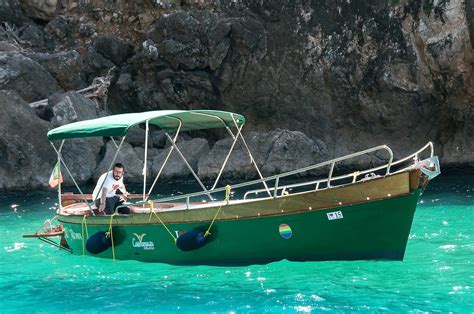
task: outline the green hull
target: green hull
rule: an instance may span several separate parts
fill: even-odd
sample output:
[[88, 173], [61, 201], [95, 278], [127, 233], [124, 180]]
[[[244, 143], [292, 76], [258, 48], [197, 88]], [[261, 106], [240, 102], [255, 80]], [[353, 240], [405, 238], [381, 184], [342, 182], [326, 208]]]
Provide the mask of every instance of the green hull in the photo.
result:
[[[118, 260], [136, 260], [146, 262], [158, 262], [179, 265], [240, 265], [263, 264], [284, 259], [295, 261], [362, 260], [374, 259], [387, 260], [403, 260], [406, 246], [417, 202], [420, 195], [420, 189], [414, 189], [410, 193], [400, 196], [322, 210], [311, 210], [260, 217], [217, 221], [212, 228], [207, 244], [193, 251], [184, 252], [178, 249], [170, 233], [159, 223], [151, 223], [136, 224], [126, 223], [126, 217], [114, 217], [114, 247], [94, 256], [113, 259], [113, 252]], [[84, 248], [86, 231], [79, 217], [75, 217], [75, 221], [66, 217], [59, 217], [65, 229], [65, 238], [74, 255], [92, 255]], [[186, 223], [167, 223], [166, 225], [174, 235], [199, 228], [206, 230], [211, 221]], [[100, 217], [101, 222], [87, 225], [87, 232], [90, 237], [100, 231], [108, 231], [110, 217]]]

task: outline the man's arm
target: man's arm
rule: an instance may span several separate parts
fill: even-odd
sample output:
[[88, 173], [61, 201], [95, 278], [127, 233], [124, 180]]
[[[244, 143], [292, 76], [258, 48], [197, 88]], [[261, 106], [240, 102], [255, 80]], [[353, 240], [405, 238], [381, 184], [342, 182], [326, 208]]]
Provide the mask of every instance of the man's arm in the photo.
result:
[[127, 198], [129, 195], [129, 193], [126, 189], [125, 185], [123, 184], [121, 189], [120, 189], [124, 197]]
[[100, 202], [99, 211], [101, 212], [105, 210], [106, 202], [106, 197], [108, 190], [107, 188], [103, 187], [100, 196]]

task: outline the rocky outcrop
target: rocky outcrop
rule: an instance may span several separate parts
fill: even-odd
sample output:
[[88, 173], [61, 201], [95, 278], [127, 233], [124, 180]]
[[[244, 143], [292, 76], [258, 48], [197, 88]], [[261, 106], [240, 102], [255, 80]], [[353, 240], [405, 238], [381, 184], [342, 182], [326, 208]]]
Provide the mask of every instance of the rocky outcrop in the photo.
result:
[[[209, 146], [207, 140], [200, 138], [196, 138], [188, 141], [178, 142], [177, 146], [195, 173], [198, 173], [198, 164], [201, 158], [209, 153]], [[160, 177], [167, 179], [174, 178], [180, 178], [191, 177], [192, 174], [187, 166], [176, 150], [174, 150], [171, 154], [166, 164]], [[159, 150], [158, 154], [152, 159], [152, 173], [155, 177], [159, 171], [168, 154], [170, 148]]]
[[[26, 24], [18, 29], [18, 36], [23, 45], [36, 51], [41, 52], [52, 52], [56, 45], [48, 33], [46, 33], [42, 27], [34, 24]], [[45, 59], [55, 59], [54, 57], [50, 57], [46, 54]], [[33, 59], [35, 59], [33, 54]]]
[[[131, 145], [127, 143], [123, 143], [122, 147], [118, 156], [115, 162], [119, 162], [123, 164], [125, 169], [125, 177], [127, 182], [142, 182], [143, 174], [143, 155], [138, 155]], [[95, 170], [93, 178], [96, 182], [101, 175], [108, 170], [115, 155], [117, 149], [111, 140], [106, 145], [106, 150], [105, 155]], [[119, 144], [117, 141], [117, 145]]]
[[111, 61], [116, 65], [120, 65], [126, 61], [131, 55], [132, 51], [132, 47], [128, 44], [116, 38], [109, 36], [98, 36], [94, 41], [93, 45], [93, 49], [98, 53], [107, 59]]
[[[79, 184], [92, 183], [91, 180], [94, 176], [99, 159], [101, 150], [103, 149], [104, 141], [100, 138], [88, 138], [84, 139], [80, 139], [66, 140], [62, 152], [62, 156], [65, 162], [75, 179]], [[67, 185], [72, 186], [73, 182], [70, 176], [64, 175], [64, 184]], [[63, 168], [63, 174], [67, 173]]]
[[158, 19], [149, 35], [153, 43], [156, 43], [156, 47], [162, 59], [167, 61], [174, 70], [180, 69], [189, 70], [204, 69], [208, 67], [213, 71], [217, 69], [221, 64], [227, 53], [231, 45], [229, 36], [231, 32], [232, 22], [221, 18], [217, 15], [205, 11], [201, 14], [191, 14], [188, 12], [178, 12], [174, 14], [164, 16]]
[[[138, 126], [135, 126], [130, 129], [127, 134], [126, 141], [133, 146], [145, 147], [145, 141], [146, 133], [144, 129]], [[148, 147], [152, 147], [153, 145], [153, 141], [154, 137], [150, 134], [149, 133], [148, 142]]]
[[[326, 158], [336, 157], [381, 144], [389, 144], [399, 158], [432, 140], [443, 166], [474, 166], [474, 80], [473, 7], [471, 2], [462, 0], [440, 1], [409, 0], [382, 2], [327, 1], [297, 2], [285, 0], [275, 2], [229, 1], [121, 1], [112, 3], [104, 0], [85, 2], [77, 0], [45, 1], [3, 0], [0, 15], [7, 23], [0, 27], [0, 88], [14, 90], [28, 102], [51, 97], [55, 93], [82, 88], [91, 84], [96, 76], [112, 75], [111, 84], [104, 96], [108, 101], [97, 104], [113, 113], [166, 109], [192, 109], [205, 108], [238, 112], [247, 118], [246, 132], [254, 131], [249, 142], [265, 174], [283, 171]], [[197, 168], [203, 177], [215, 177], [216, 169], [230, 143], [225, 140], [215, 143], [208, 155], [210, 162], [198, 159]], [[37, 114], [53, 126], [73, 120], [71, 104], [37, 110]], [[253, 177], [252, 168], [238, 145], [238, 157], [229, 161], [225, 176]], [[143, 129], [138, 129], [128, 137], [127, 156], [138, 162]], [[156, 133], [150, 142], [150, 162], [162, 155], [166, 146], [163, 134]], [[87, 161], [94, 167], [110, 149], [99, 151], [94, 148]], [[176, 163], [168, 177], [183, 174], [185, 169]], [[378, 161], [379, 156], [363, 161], [352, 161], [355, 166]], [[213, 132], [209, 142], [214, 143], [222, 133]], [[141, 175], [140, 165], [132, 173]]]
[[465, 1], [465, 11], [466, 19], [470, 36], [471, 46], [473, 50], [474, 48], [474, 2], [470, 1]]
[[[320, 138], [326, 143], [335, 143], [329, 146], [330, 156], [338, 156], [382, 143], [390, 144], [402, 155], [430, 140], [435, 140], [441, 148], [466, 132], [462, 121], [472, 120], [473, 88], [472, 52], [469, 48], [469, 34], [463, 13], [463, 1], [453, 1], [428, 8], [416, 2], [393, 5], [376, 5], [348, 2], [337, 5], [318, 1], [310, 4], [291, 6], [268, 4], [236, 5], [222, 6], [222, 12], [190, 11], [167, 15], [158, 19], [149, 35], [157, 50], [158, 59], [152, 62], [151, 70], [162, 73], [139, 90], [139, 102], [159, 108], [178, 103], [199, 105], [223, 103], [226, 109], [240, 112], [249, 118], [251, 128], [261, 128], [255, 124], [263, 123], [265, 128], [272, 129], [278, 126], [300, 130], [312, 138]], [[143, 83], [149, 69], [140, 68], [136, 81]], [[456, 145], [465, 150], [473, 149], [472, 139]], [[244, 12], [235, 16], [236, 6]], [[215, 58], [210, 52], [222, 54]], [[453, 129], [449, 126], [454, 124], [461, 126]]]
[[46, 25], [45, 30], [58, 44], [66, 44], [74, 46], [74, 40], [79, 33], [78, 30], [79, 30], [78, 19], [72, 16], [68, 16], [58, 15]]
[[49, 97], [52, 94], [61, 91], [61, 89], [52, 75], [43, 67], [37, 62], [19, 53], [0, 53], [0, 89], [10, 89], [14, 90], [26, 101], [31, 102]]
[[21, 5], [26, 14], [30, 17], [34, 19], [43, 20], [48, 21], [53, 19], [60, 12], [61, 2], [63, 1], [53, 0], [49, 0], [45, 1], [41, 0], [20, 0]]
[[20, 4], [18, 0], [0, 0], [0, 20], [14, 25], [21, 25], [28, 20], [22, 11]]
[[1, 162], [0, 171], [0, 190], [16, 189], [20, 188], [29, 189], [47, 186], [50, 173], [49, 171], [54, 165], [56, 160], [55, 155], [51, 153], [52, 149], [45, 135], [48, 130], [48, 123], [37, 118], [36, 114], [20, 96], [15, 91], [0, 90], [0, 131], [1, 136], [0, 141], [0, 158]]
[[[82, 183], [88, 182], [92, 177], [97, 165], [101, 150], [105, 144], [102, 138], [84, 138], [82, 139], [72, 139], [66, 140], [62, 151], [62, 155], [66, 164], [77, 182]], [[48, 106], [45, 110], [50, 110], [50, 127], [57, 127], [78, 121], [96, 118], [99, 116], [94, 102], [75, 92], [68, 92], [61, 94], [56, 94], [48, 99]], [[71, 186], [73, 182], [70, 176], [64, 175], [64, 184]]]
[[[144, 104], [148, 108], [181, 108], [185, 104], [193, 103], [195, 107], [207, 107], [211, 104], [222, 103], [220, 86], [216, 85], [219, 78], [214, 71], [220, 71], [220, 67], [231, 46], [229, 35], [231, 30], [231, 20], [221, 19], [218, 15], [205, 12], [195, 15], [188, 12], [179, 12], [158, 18], [149, 34], [149, 39], [143, 43], [143, 51], [134, 59], [135, 67], [139, 68], [135, 77], [136, 94], [140, 104]], [[151, 72], [158, 73], [153, 76]]]
[[68, 92], [61, 94], [55, 94], [48, 99], [48, 106], [52, 112], [53, 117], [50, 121], [53, 127], [56, 127], [74, 122], [79, 121], [97, 118], [99, 114], [96, 109], [96, 104], [82, 95], [76, 92]]
[[32, 58], [44, 67], [56, 80], [64, 90], [77, 90], [81, 88], [82, 82], [81, 76], [82, 62], [80, 55], [77, 51], [74, 50], [70, 51], [51, 54], [44, 53], [32, 55]]
[[[327, 158], [328, 152], [325, 144], [320, 141], [314, 141], [310, 139], [301, 132], [277, 129], [271, 132], [260, 133], [252, 132], [245, 136], [247, 144], [257, 165], [264, 176], [268, 176], [290, 171], [311, 165], [323, 161]], [[240, 139], [236, 145], [233, 152], [230, 156], [222, 175], [225, 178], [254, 178], [258, 176], [247, 150]], [[219, 171], [222, 166], [232, 144], [233, 139], [225, 139], [217, 142], [207, 156], [202, 157], [199, 162], [199, 174], [201, 177], [216, 178]]]
[[[127, 134], [126, 141], [130, 144], [135, 147], [145, 147], [145, 130], [143, 125], [139, 126], [135, 126], [130, 129]], [[166, 136], [164, 131], [160, 130], [155, 130], [151, 124], [150, 126], [148, 140], [148, 148], [163, 148], [168, 145]]]

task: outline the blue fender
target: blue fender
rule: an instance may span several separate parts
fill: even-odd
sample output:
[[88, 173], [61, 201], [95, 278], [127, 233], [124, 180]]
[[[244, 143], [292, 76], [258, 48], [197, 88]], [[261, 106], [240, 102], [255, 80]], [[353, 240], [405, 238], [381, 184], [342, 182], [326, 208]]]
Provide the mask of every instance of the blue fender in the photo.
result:
[[98, 254], [103, 252], [109, 248], [111, 247], [112, 243], [111, 239], [106, 236], [106, 232], [102, 231], [96, 233], [87, 239], [86, 246], [87, 251], [92, 254]]
[[190, 251], [198, 249], [202, 247], [207, 243], [208, 237], [204, 237], [204, 231], [200, 230], [194, 230], [181, 234], [178, 238], [176, 242], [177, 247], [182, 251]]

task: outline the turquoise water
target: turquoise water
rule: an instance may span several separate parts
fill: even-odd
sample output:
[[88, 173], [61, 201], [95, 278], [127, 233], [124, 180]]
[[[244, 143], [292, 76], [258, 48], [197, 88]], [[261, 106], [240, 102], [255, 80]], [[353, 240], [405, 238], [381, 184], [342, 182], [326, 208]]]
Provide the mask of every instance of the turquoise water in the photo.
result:
[[34, 239], [24, 239], [20, 235], [37, 230], [44, 220], [54, 215], [55, 193], [35, 192], [0, 195], [0, 312], [107, 311], [148, 312], [156, 311], [173, 312], [319, 312], [323, 311], [404, 312], [474, 312], [474, 176], [441, 176], [433, 181], [422, 197], [416, 213], [404, 262], [359, 261], [355, 262], [308, 262], [300, 263], [284, 261], [270, 264], [245, 267], [179, 267], [161, 264], [149, 264], [132, 261], [117, 261], [71, 255]]

